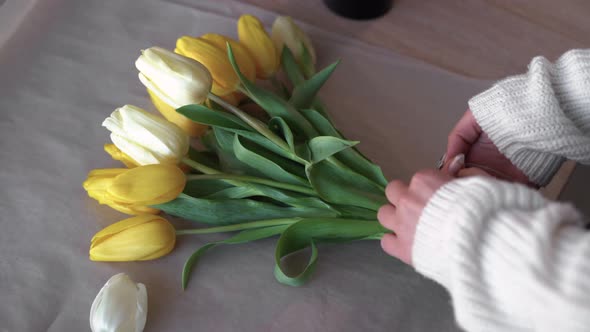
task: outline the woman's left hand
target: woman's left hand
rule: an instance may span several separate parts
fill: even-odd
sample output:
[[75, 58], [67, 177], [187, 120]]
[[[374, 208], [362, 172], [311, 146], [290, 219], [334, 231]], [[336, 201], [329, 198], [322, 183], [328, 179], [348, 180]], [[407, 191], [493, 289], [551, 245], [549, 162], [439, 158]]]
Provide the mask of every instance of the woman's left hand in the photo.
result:
[[378, 212], [378, 219], [383, 226], [395, 232], [395, 234], [387, 234], [383, 236], [381, 243], [383, 250], [387, 253], [398, 258], [408, 264], [412, 265], [412, 250], [417, 224], [424, 208], [430, 199], [438, 189], [448, 182], [454, 179], [452, 176], [437, 170], [426, 170], [417, 173], [412, 177], [409, 186], [400, 180], [392, 181], [386, 188], [386, 195], [390, 204], [382, 206]]

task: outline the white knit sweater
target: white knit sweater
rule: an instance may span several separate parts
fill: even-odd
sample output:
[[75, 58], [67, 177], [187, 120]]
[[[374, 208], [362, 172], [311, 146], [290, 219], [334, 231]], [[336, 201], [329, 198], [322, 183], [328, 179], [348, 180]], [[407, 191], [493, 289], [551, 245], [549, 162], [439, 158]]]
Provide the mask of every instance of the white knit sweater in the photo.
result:
[[[458, 323], [468, 331], [590, 331], [590, 232], [585, 229], [585, 219], [569, 204], [548, 201], [537, 192], [524, 186], [487, 178], [469, 178], [453, 181], [439, 189], [427, 204], [419, 221], [413, 249], [413, 262], [418, 271], [446, 287], [451, 294]], [[527, 74], [507, 78], [469, 101], [469, 105], [478, 123], [500, 150], [535, 183], [542, 185], [547, 183], [566, 158], [590, 165], [590, 50], [574, 50], [565, 54], [553, 64], [540, 56], [532, 60]]]

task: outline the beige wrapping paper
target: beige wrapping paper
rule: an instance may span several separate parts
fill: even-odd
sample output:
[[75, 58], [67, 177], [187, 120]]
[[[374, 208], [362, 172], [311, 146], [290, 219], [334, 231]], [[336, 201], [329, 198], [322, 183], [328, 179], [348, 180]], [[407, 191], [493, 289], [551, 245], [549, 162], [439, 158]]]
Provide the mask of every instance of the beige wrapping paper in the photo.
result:
[[[21, 7], [11, 5], [15, 0], [9, 0], [0, 7], [0, 17], [24, 21], [0, 22], [11, 29], [0, 30], [0, 161], [0, 331], [89, 331], [88, 315], [94, 295], [111, 275], [124, 271], [147, 286], [149, 299], [148, 331], [456, 331], [449, 297], [441, 287], [415, 273], [413, 269], [382, 253], [378, 241], [320, 247], [318, 270], [310, 282], [299, 289], [280, 285], [273, 277], [274, 240], [215, 249], [203, 258], [186, 292], [180, 289], [180, 272], [185, 259], [199, 246], [227, 235], [214, 235], [180, 238], [175, 252], [160, 260], [137, 263], [97, 263], [88, 261], [88, 247], [93, 233], [125, 216], [88, 198], [80, 185], [92, 168], [120, 166], [101, 150], [108, 141], [108, 132], [99, 124], [115, 108], [128, 103], [153, 110], [133, 64], [141, 49], [156, 45], [173, 48], [177, 36], [217, 32], [235, 36], [235, 19], [244, 12], [258, 14], [269, 27], [276, 14], [233, 2], [171, 1], [127, 1], [23, 0]], [[342, 63], [321, 94], [337, 124], [349, 138], [362, 141], [360, 149], [380, 164], [389, 178], [407, 178], [417, 169], [433, 166], [445, 147], [448, 131], [466, 108], [466, 99], [489, 84], [455, 75], [349, 38], [304, 25], [314, 41], [322, 65], [340, 58]]]

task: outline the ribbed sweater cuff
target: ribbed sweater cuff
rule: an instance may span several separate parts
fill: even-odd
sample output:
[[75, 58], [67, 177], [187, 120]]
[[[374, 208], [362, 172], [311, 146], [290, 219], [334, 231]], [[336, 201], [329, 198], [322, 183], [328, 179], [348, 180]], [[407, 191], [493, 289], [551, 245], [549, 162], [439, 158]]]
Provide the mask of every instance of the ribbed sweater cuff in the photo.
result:
[[[515, 141], [515, 137], [520, 137], [513, 132], [521, 128], [530, 127], [530, 118], [514, 116], [516, 112], [507, 112], [506, 107], [514, 110], [525, 109], [531, 105], [525, 105], [530, 93], [526, 88], [526, 82], [518, 82], [523, 78], [515, 77], [502, 82], [472, 98], [469, 102], [470, 108], [477, 122], [499, 150], [503, 154], [519, 169], [525, 173], [530, 181], [540, 186], [548, 184], [564, 162], [565, 158], [549, 153], [526, 148], [528, 141]], [[511, 86], [511, 91], [504, 90], [504, 85]], [[525, 138], [534, 142], [535, 136]], [[541, 128], [532, 134], [541, 134]]]
[[455, 211], [454, 205], [463, 190], [461, 181], [456, 180], [449, 183], [437, 190], [424, 209], [420, 218], [415, 235], [412, 253], [412, 258], [413, 264], [417, 271], [443, 285], [448, 288], [449, 274], [448, 268], [450, 260], [448, 245], [451, 239], [452, 231], [456, 220], [453, 217]]

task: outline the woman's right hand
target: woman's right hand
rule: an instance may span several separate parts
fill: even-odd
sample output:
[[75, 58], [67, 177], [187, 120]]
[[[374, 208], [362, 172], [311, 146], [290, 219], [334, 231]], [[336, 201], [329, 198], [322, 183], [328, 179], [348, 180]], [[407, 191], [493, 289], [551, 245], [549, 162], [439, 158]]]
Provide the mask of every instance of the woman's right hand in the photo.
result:
[[444, 171], [450, 174], [449, 167], [456, 155], [465, 154], [465, 167], [474, 167], [482, 169], [491, 175], [495, 177], [513, 182], [523, 183], [534, 187], [525, 174], [515, 166], [498, 149], [477, 123], [471, 111], [467, 110], [463, 116], [455, 126], [449, 135], [447, 148], [443, 168]]

